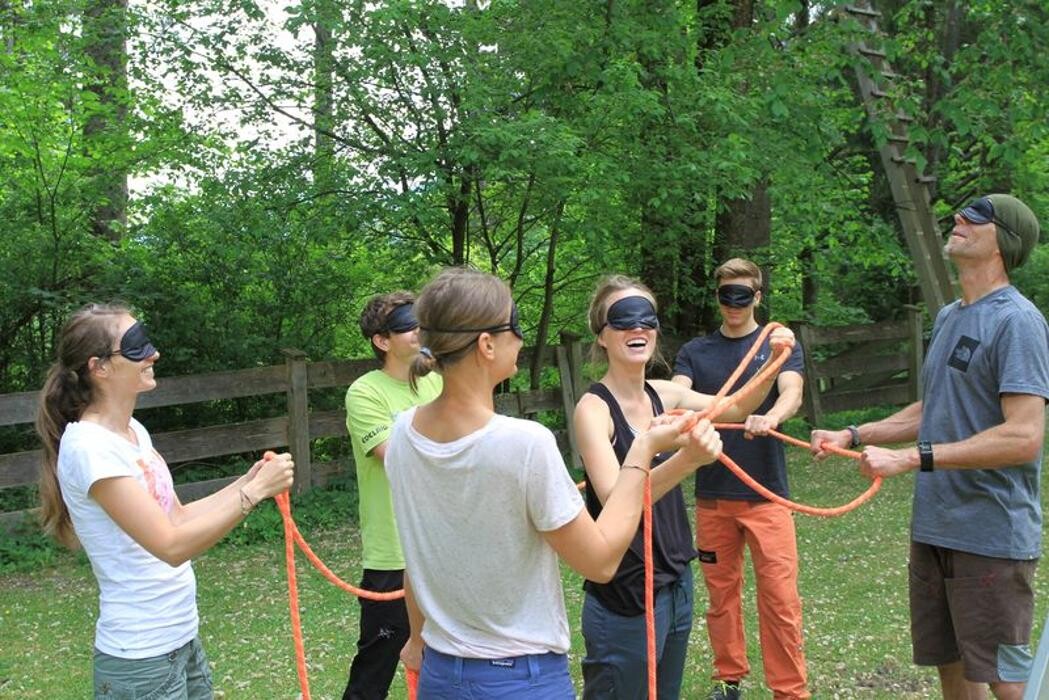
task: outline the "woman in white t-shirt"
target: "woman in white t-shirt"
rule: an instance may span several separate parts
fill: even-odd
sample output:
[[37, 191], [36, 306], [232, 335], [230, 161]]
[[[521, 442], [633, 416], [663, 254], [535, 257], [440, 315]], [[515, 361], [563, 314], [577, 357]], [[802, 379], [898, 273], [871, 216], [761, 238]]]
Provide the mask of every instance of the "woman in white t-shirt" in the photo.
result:
[[586, 511], [549, 430], [535, 422], [496, 415], [492, 390], [515, 373], [523, 336], [509, 289], [498, 277], [460, 268], [446, 270], [424, 288], [415, 306], [423, 347], [411, 370], [412, 380], [436, 369], [443, 375], [443, 390], [437, 400], [398, 415], [388, 445], [386, 464], [406, 564], [405, 587], [413, 633], [401, 657], [409, 668], [420, 668], [419, 699], [428, 700], [474, 697], [554, 700], [574, 697], [566, 656], [570, 641], [557, 557], [591, 580], [606, 581], [612, 576], [639, 523], [644, 485], [653, 456], [678, 447], [695, 468], [716, 458], [721, 440], [706, 420], [682, 435], [685, 417], [657, 419], [635, 439], [626, 463], [597, 522]]
[[100, 612], [96, 627], [94, 662], [94, 697], [212, 698], [210, 671], [199, 641], [195, 578], [189, 560], [207, 550], [241, 521], [257, 503], [287, 489], [293, 481], [293, 464], [288, 454], [256, 463], [249, 472], [215, 494], [186, 505], [179, 503], [166, 462], [153, 448], [148, 431], [132, 417], [138, 394], [156, 388], [153, 368], [160, 355], [126, 307], [115, 305], [89, 305], [72, 316], [59, 335], [56, 361], [51, 368], [44, 387], [37, 422], [45, 456], [40, 482], [42, 523], [47, 532], [71, 547], [82, 545], [90, 561], [100, 590]]

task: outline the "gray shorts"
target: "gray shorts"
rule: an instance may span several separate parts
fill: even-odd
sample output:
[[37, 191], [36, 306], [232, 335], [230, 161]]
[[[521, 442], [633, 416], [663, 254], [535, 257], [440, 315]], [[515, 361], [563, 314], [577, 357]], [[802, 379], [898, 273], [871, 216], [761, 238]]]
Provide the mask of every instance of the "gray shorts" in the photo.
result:
[[209, 700], [213, 698], [212, 679], [206, 656], [198, 637], [171, 652], [157, 656], [140, 659], [123, 659], [106, 654], [96, 649], [94, 655], [94, 700], [123, 700], [131, 698], [157, 700]]
[[911, 625], [914, 662], [919, 665], [943, 665], [962, 660], [966, 680], [978, 683], [1027, 681], [1033, 660], [1029, 646], [1032, 624], [1034, 596], [1032, 582], [1038, 560], [1015, 560], [987, 557], [912, 541], [909, 566]]

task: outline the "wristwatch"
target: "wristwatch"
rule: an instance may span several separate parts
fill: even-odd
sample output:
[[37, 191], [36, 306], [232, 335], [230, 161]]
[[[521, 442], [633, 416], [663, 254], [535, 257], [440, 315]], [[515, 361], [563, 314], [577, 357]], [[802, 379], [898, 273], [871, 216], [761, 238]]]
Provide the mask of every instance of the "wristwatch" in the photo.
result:
[[860, 436], [857, 426], [853, 425], [848, 425], [847, 429], [851, 435], [850, 448], [855, 448], [859, 446], [862, 442]]
[[918, 441], [917, 446], [920, 459], [920, 471], [925, 472], [932, 472], [934, 469], [934, 457], [931, 443], [927, 441]]

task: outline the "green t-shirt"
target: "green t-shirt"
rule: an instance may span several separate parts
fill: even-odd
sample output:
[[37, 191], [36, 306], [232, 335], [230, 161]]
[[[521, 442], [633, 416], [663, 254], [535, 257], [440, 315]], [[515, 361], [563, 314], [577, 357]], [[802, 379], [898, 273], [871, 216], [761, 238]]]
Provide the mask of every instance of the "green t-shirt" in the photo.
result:
[[381, 370], [374, 370], [357, 379], [349, 388], [346, 395], [347, 428], [349, 433], [356, 467], [359, 495], [359, 517], [363, 549], [363, 568], [380, 570], [400, 570], [405, 566], [395, 521], [389, 484], [382, 462], [370, 453], [373, 449], [388, 440], [395, 416], [410, 407], [430, 402], [440, 394], [442, 387], [441, 376], [432, 373], [418, 381], [418, 393], [412, 393], [408, 382], [394, 379]]

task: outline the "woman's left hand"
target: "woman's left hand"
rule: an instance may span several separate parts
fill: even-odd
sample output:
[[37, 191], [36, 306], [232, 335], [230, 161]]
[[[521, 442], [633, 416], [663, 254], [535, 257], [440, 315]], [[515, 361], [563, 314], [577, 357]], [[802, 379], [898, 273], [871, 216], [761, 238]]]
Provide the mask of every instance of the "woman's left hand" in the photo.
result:
[[407, 669], [417, 671], [421, 668], [423, 652], [423, 643], [421, 638], [409, 638], [408, 642], [405, 644], [400, 653], [400, 659]]

